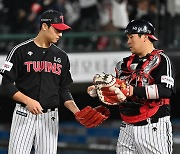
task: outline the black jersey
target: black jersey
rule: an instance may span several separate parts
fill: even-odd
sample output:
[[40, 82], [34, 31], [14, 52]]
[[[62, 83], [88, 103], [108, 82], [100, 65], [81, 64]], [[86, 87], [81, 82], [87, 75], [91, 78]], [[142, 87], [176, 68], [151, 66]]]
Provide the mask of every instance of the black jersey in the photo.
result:
[[70, 71], [70, 63], [67, 55], [64, 51], [59, 48], [53, 43], [49, 48], [41, 48], [36, 45], [32, 38], [16, 46], [10, 51], [2, 68], [1, 73], [3, 75], [2, 84], [6, 86], [7, 91], [11, 97], [18, 91], [19, 91], [35, 100], [39, 101], [43, 108], [48, 108], [59, 107], [60, 103], [60, 100], [64, 102], [64, 101], [73, 99], [71, 95], [67, 86], [72, 82]]
[[[153, 80], [153, 85], [154, 83], [157, 87], [157, 95], [156, 102], [158, 99], [165, 98], [171, 98], [172, 94], [176, 92], [175, 73], [174, 67], [171, 61], [167, 55], [162, 52], [158, 52], [158, 56], [154, 56], [154, 59], [150, 61], [148, 66], [142, 70], [142, 67], [149, 57], [150, 55], [148, 54], [144, 57], [141, 58], [136, 55], [134, 57], [129, 67], [132, 71], [129, 71], [128, 66], [128, 62], [129, 64], [130, 57], [125, 58], [117, 64], [116, 68], [117, 72], [117, 76], [121, 79], [128, 79], [129, 82], [130, 80], [130, 84], [133, 85], [134, 89], [133, 95], [137, 97], [137, 101], [139, 100], [141, 101], [146, 100], [148, 99], [147, 94], [145, 87], [147, 85], [149, 85], [148, 80], [151, 79]], [[170, 106], [169, 104], [165, 104], [161, 106], [160, 107], [158, 111], [154, 116], [161, 117], [165, 114], [166, 115], [170, 115]], [[136, 112], [134, 107], [133, 105], [131, 110], [129, 107], [128, 105], [128, 110], [125, 108], [121, 110], [126, 110], [126, 114], [129, 115], [131, 111], [132, 113]], [[145, 73], [144, 69], [147, 69], [147, 77], [143, 77], [137, 72], [141, 72], [141, 70]], [[138, 83], [140, 77], [142, 77], [141, 83], [142, 82], [141, 86], [140, 87]], [[136, 76], [134, 78], [134, 76], [135, 71], [136, 72]], [[140, 102], [135, 102], [138, 104]], [[130, 100], [127, 101], [131, 101], [131, 98]]]

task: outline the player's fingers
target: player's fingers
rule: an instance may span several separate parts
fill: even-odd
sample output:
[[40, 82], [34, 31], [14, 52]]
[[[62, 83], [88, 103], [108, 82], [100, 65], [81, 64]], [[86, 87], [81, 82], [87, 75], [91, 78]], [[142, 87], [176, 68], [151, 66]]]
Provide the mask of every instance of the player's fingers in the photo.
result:
[[37, 104], [35, 108], [37, 114], [42, 114], [43, 113], [43, 109], [38, 101]]
[[114, 103], [119, 103], [119, 101], [117, 97], [118, 96], [114, 97], [116, 96], [107, 96], [109, 97], [104, 97], [104, 99], [105, 101], [113, 104]]
[[40, 113], [44, 113], [42, 112], [43, 110], [43, 109], [39, 103], [39, 106], [37, 108], [38, 112]]
[[30, 111], [32, 114], [36, 114], [34, 110], [30, 110]]
[[37, 108], [38, 114], [42, 114], [43, 113], [43, 109], [40, 107], [41, 108]]
[[122, 87], [118, 84], [114, 84], [114, 86], [120, 88], [118, 87]]
[[102, 91], [102, 94], [105, 96], [112, 96], [116, 95], [114, 91]]
[[33, 111], [34, 114], [39, 114], [39, 112], [38, 108], [34, 108]]
[[87, 93], [89, 94], [92, 90], [95, 90], [95, 86], [93, 84], [91, 87], [90, 85], [87, 89]]

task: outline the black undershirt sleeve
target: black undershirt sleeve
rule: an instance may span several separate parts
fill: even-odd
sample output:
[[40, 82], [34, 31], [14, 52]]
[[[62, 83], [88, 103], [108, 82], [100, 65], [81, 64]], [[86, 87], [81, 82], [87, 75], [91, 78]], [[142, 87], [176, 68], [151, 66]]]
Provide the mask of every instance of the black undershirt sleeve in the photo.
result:
[[7, 79], [9, 78], [4, 75], [2, 79], [2, 86], [3, 94], [11, 98], [12, 98], [15, 93], [19, 91], [18, 89], [14, 84], [14, 82], [9, 79]]
[[70, 91], [68, 87], [62, 87], [64, 88], [61, 87], [59, 91], [60, 95], [60, 99], [64, 102], [69, 100], [73, 100], [73, 98]]

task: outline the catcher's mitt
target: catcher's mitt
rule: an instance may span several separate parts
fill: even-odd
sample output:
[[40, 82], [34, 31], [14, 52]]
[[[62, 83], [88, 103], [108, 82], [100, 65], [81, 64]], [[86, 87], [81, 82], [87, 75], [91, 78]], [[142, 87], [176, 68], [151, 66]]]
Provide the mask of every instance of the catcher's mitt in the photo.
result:
[[125, 83], [126, 82], [117, 78], [111, 74], [107, 74], [103, 73], [104, 74], [96, 74], [93, 79], [93, 81], [97, 91], [97, 94], [100, 100], [104, 103], [110, 105], [118, 105], [120, 103], [125, 101], [126, 97], [131, 95], [129, 86]]
[[109, 109], [105, 108], [107, 107], [101, 106], [100, 106], [93, 108], [89, 106], [86, 107], [78, 112], [75, 113], [75, 117], [77, 121], [78, 121], [83, 125], [88, 128], [99, 126], [102, 122], [106, 120], [110, 115]]

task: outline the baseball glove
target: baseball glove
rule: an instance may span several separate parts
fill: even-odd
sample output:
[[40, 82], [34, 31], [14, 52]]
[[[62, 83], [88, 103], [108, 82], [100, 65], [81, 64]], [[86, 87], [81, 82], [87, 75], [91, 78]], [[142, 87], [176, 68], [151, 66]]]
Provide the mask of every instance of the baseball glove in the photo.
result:
[[125, 101], [127, 96], [129, 96], [131, 95], [130, 90], [130, 86], [126, 84], [126, 82], [117, 78], [111, 74], [107, 74], [103, 73], [104, 74], [96, 74], [93, 79], [94, 84], [96, 88], [97, 94], [100, 100], [101, 101], [106, 104], [111, 105], [118, 105], [120, 103]]
[[108, 110], [106, 107], [102, 106], [100, 106], [93, 108], [89, 106], [88, 106], [84, 108], [78, 112], [75, 113], [75, 116], [76, 120], [86, 127], [89, 128], [98, 126], [110, 116], [109, 108]]

